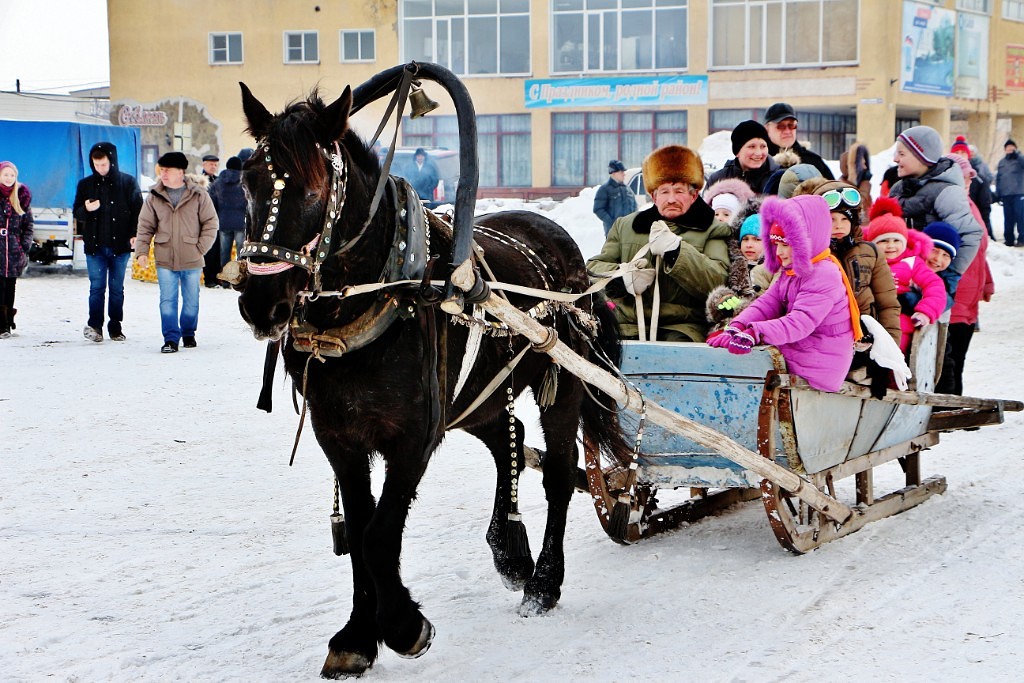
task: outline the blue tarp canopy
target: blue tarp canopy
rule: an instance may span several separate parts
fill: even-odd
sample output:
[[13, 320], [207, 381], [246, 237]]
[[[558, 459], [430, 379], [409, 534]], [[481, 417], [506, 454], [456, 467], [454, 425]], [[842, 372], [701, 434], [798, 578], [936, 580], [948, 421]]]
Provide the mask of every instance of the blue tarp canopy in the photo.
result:
[[113, 143], [118, 149], [118, 169], [137, 178], [141, 163], [141, 136], [138, 128], [63, 122], [9, 121], [0, 119], [0, 160], [10, 160], [18, 169], [19, 181], [29, 187], [33, 196], [32, 205], [37, 208], [68, 208], [72, 206], [78, 181], [92, 171], [87, 156], [94, 143], [105, 141]]

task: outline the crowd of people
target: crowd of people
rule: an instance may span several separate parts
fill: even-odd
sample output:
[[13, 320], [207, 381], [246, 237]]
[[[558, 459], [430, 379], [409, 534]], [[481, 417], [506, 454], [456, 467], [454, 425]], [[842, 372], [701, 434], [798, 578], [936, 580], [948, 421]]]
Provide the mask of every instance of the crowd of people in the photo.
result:
[[[654, 204], [638, 211], [635, 196], [625, 184], [625, 166], [619, 159], [608, 162], [608, 179], [595, 193], [593, 212], [601, 219], [607, 240], [587, 264], [594, 276], [612, 276], [606, 292], [625, 338], [699, 342], [745, 354], [759, 343], [778, 346], [791, 369], [817, 388], [833, 391], [846, 379], [868, 383], [876, 395], [898, 381], [902, 373], [891, 349], [906, 355], [914, 330], [939, 322], [950, 323], [940, 392], [962, 393], [964, 361], [977, 323], [979, 302], [989, 300], [995, 290], [985, 258], [993, 202], [1003, 203], [1005, 244], [1024, 247], [1024, 163], [1013, 140], [1007, 140], [995, 177], [962, 136], [946, 151], [937, 130], [917, 125], [897, 135], [893, 165], [885, 174], [878, 200], [872, 199], [868, 150], [857, 142], [841, 157], [838, 181], [822, 158], [798, 141], [799, 118], [791, 105], [777, 102], [766, 109], [762, 121], [744, 120], [730, 132], [733, 158], [707, 178], [699, 154], [680, 144], [654, 149], [642, 162], [643, 184]], [[253, 151], [243, 148], [218, 175], [220, 159], [214, 154], [202, 157], [202, 174], [188, 174], [188, 158], [181, 152], [166, 152], [157, 162], [158, 178], [144, 201], [136, 179], [119, 170], [115, 145], [100, 141], [89, 152], [90, 174], [79, 181], [72, 211], [83, 239], [90, 284], [84, 338], [93, 342], [111, 341], [123, 341], [124, 278], [131, 255], [145, 269], [152, 253], [157, 273], [163, 354], [197, 346], [200, 282], [218, 288], [217, 274], [244, 240], [246, 215], [240, 168]], [[0, 339], [16, 330], [15, 287], [27, 264], [33, 236], [31, 193], [10, 161], [0, 164]], [[429, 176], [431, 168], [427, 154], [417, 149], [417, 169]]]
[[995, 290], [985, 256], [992, 230], [989, 215], [993, 201], [1002, 201], [1006, 218], [1005, 243], [1024, 246], [1024, 163], [1011, 139], [994, 177], [961, 136], [946, 150], [938, 132], [927, 126], [914, 126], [897, 135], [893, 164], [883, 179], [881, 197], [871, 198], [870, 156], [859, 142], [841, 156], [839, 180], [822, 158], [797, 140], [798, 116], [788, 103], [776, 103], [767, 108], [761, 121], [743, 120], [731, 132], [733, 158], [706, 179], [699, 155], [684, 146], [670, 145], [652, 151], [642, 163], [643, 181], [654, 206], [632, 211], [619, 160], [609, 162], [609, 181], [595, 194], [594, 211], [603, 221], [607, 238], [600, 252], [587, 262], [595, 277], [610, 277], [606, 291], [625, 338], [701, 342], [741, 355], [760, 343], [778, 347], [791, 370], [817, 389], [834, 392], [847, 380], [868, 385], [876, 397], [894, 387], [906, 389], [907, 363], [913, 332], [927, 325], [949, 323], [943, 366], [936, 391], [962, 394], [965, 357], [978, 320], [978, 304], [991, 298]]

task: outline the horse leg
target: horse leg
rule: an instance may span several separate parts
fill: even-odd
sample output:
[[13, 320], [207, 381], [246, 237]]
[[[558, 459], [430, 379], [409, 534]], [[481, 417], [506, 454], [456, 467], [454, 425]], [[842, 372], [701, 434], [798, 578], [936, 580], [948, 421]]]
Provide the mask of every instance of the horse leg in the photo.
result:
[[378, 504], [361, 540], [366, 568], [373, 580], [377, 603], [376, 619], [377, 629], [384, 643], [402, 657], [414, 658], [424, 654], [431, 644], [434, 634], [434, 627], [423, 615], [400, 576], [400, 564], [403, 532], [407, 521], [409, 509], [416, 496], [416, 490], [425, 469], [421, 450], [408, 443], [401, 457], [390, 457], [385, 453], [387, 472]]
[[374, 513], [375, 503], [371, 490], [369, 460], [368, 455], [349, 451], [320, 438], [321, 445], [327, 454], [339, 482], [345, 518], [346, 532], [349, 543], [353, 582], [352, 610], [347, 624], [329, 640], [329, 651], [321, 672], [322, 678], [335, 679], [361, 675], [372, 666], [378, 655], [378, 644], [381, 638], [376, 623], [377, 600], [372, 578], [365, 564], [364, 545], [367, 527]]
[[[497, 474], [495, 494], [492, 515], [486, 534], [486, 540], [492, 552], [494, 565], [508, 590], [521, 591], [534, 571], [534, 562], [528, 551], [525, 555], [514, 556], [509, 552], [508, 539], [511, 481], [509, 425], [507, 414], [502, 410], [499, 419], [465, 430], [481, 440], [490, 451], [495, 462]], [[515, 419], [517, 473], [522, 471], [524, 462], [523, 451], [524, 427], [520, 420]]]
[[[565, 377], [560, 384], [556, 403], [541, 410], [540, 419], [545, 441], [545, 455], [543, 463], [543, 485], [547, 502], [547, 516], [542, 547], [538, 556], [535, 571], [525, 585], [523, 600], [519, 609], [520, 616], [529, 616], [543, 613], [553, 608], [560, 598], [564, 574], [564, 539], [569, 503], [573, 495], [578, 455], [576, 439], [582, 390], [577, 380], [568, 381]], [[535, 387], [534, 394], [539, 395]]]

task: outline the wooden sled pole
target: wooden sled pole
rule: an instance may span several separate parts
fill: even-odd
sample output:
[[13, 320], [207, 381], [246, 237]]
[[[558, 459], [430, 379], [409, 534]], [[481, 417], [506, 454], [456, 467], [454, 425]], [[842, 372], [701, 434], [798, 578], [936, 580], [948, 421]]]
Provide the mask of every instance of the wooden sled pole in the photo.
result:
[[[542, 347], [563, 368], [582, 380], [608, 394], [631, 412], [640, 413], [646, 408], [646, 418], [662, 427], [683, 435], [697, 443], [715, 450], [721, 455], [782, 487], [837, 523], [842, 524], [853, 516], [853, 509], [823, 492], [795, 473], [762, 456], [747, 449], [727, 436], [666, 409], [649, 400], [645, 402], [639, 393], [625, 385], [620, 379], [584, 359], [560, 341], [551, 342], [555, 330], [545, 327], [515, 307], [491, 294], [480, 306], [536, 345]], [[464, 292], [473, 287], [476, 276], [467, 260], [451, 276], [452, 283]]]
[[[924, 405], [938, 407], [979, 409], [1009, 411], [1024, 411], [1024, 403], [1012, 400], [977, 398], [966, 396], [888, 389], [885, 397], [877, 399], [886, 402], [913, 405]], [[818, 391], [809, 385], [804, 379], [791, 375], [780, 374], [774, 378], [779, 388], [793, 388], [812, 391]], [[868, 387], [845, 382], [836, 394], [863, 399], [873, 398]]]

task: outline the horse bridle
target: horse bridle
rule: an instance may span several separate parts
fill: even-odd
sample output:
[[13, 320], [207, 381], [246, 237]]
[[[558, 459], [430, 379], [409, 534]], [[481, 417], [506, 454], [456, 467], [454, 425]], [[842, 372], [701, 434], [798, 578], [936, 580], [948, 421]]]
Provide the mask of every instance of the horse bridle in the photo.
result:
[[[258, 241], [245, 241], [238, 255], [238, 260], [246, 262], [248, 275], [276, 275], [295, 267], [301, 268], [312, 274], [314, 291], [320, 290], [320, 267], [330, 253], [334, 228], [345, 204], [348, 167], [336, 141], [331, 152], [317, 143], [317, 147], [330, 165], [330, 194], [321, 230], [299, 251], [286, 248], [272, 242], [278, 223], [282, 195], [290, 178], [289, 173], [284, 172], [279, 176], [274, 167], [268, 140], [264, 140], [256, 149], [256, 155], [262, 154], [270, 176], [273, 188], [268, 215]], [[362, 231], [343, 245], [336, 251], [348, 251], [362, 235]], [[277, 263], [254, 262], [253, 257], [268, 259]]]

